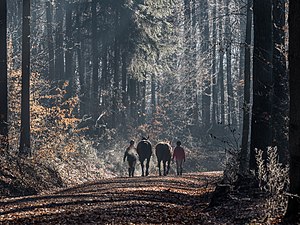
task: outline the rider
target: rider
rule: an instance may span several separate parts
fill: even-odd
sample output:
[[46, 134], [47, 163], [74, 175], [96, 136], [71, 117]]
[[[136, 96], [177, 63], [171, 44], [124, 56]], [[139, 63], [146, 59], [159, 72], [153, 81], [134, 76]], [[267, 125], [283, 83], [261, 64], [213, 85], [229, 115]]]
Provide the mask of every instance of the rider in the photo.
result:
[[128, 167], [129, 165], [128, 169], [129, 177], [133, 177], [134, 175], [135, 167], [137, 159], [136, 150], [134, 146], [134, 140], [131, 140], [130, 143], [129, 147], [127, 147], [125, 152], [124, 154], [123, 161], [124, 163], [127, 157]]
[[173, 157], [173, 162], [175, 158], [176, 162], [177, 170], [177, 175], [182, 175], [182, 169], [183, 171], [182, 166], [184, 161], [185, 163], [185, 152], [183, 148], [181, 146], [181, 141], [177, 141], [176, 145], [178, 145], [174, 148]]

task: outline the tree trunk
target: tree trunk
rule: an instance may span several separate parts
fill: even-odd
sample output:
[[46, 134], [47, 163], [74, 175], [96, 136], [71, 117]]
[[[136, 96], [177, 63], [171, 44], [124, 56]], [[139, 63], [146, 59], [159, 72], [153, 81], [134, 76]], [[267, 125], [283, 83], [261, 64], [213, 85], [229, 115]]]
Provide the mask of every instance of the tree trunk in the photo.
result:
[[121, 6], [120, 17], [120, 27], [124, 29], [123, 32], [120, 37], [121, 43], [120, 42], [121, 48], [121, 60], [122, 66], [121, 64], [122, 80], [122, 103], [125, 109], [129, 108], [128, 107], [128, 97], [127, 82], [128, 78], [127, 73], [127, 69], [129, 60], [129, 56], [128, 52], [129, 50], [128, 43], [129, 45], [128, 39], [130, 26], [129, 21], [125, 18], [129, 17], [127, 9], [126, 10], [124, 6], [122, 8]]
[[156, 113], [157, 102], [156, 101], [156, 79], [155, 74], [152, 73], [151, 76], [151, 108], [152, 118], [153, 118], [155, 113]]
[[255, 154], [255, 148], [260, 149], [266, 152], [267, 146], [271, 146], [272, 140], [272, 130], [270, 122], [271, 122], [272, 108], [273, 87], [272, 66], [272, 55], [273, 51], [272, 36], [272, 0], [267, 0], [263, 1], [259, 0], [253, 0], [254, 26], [254, 41], [253, 74], [253, 100], [251, 128], [250, 169], [256, 169]]
[[300, 65], [299, 67], [300, 58], [300, 1], [296, 0], [291, 0], [289, 3], [289, 54], [289, 78], [290, 92], [289, 133], [289, 142], [290, 164], [290, 193], [298, 197], [289, 197], [287, 210], [285, 216], [285, 218], [291, 222], [299, 221], [300, 203], [299, 199], [300, 193], [300, 127], [300, 97], [299, 93], [300, 85], [300, 81], [299, 77], [300, 71]]
[[[7, 7], [12, 18], [11, 19], [11, 23], [15, 30], [13, 31], [15, 32], [11, 32], [12, 44], [12, 54], [13, 56], [18, 55], [20, 54], [21, 48], [21, 42], [20, 38], [22, 26], [21, 27], [22, 15], [22, 1], [7, 1]], [[13, 70], [14, 69], [18, 69], [21, 67], [20, 63], [21, 65], [20, 57], [12, 57]]]
[[[240, 46], [239, 59], [240, 57], [239, 64], [239, 75], [238, 79], [240, 84], [239, 84], [237, 89], [239, 98], [238, 99], [238, 108], [237, 106], [238, 114], [237, 116], [239, 129], [240, 130], [244, 129], [241, 127], [243, 126], [240, 119], [238, 118], [243, 118], [243, 114], [244, 110], [243, 107], [244, 103], [243, 96], [244, 88], [242, 84], [244, 80], [245, 62], [245, 54], [246, 56], [245, 49], [247, 48], [247, 44], [245, 43], [246, 37], [246, 30], [248, 18], [248, 10], [249, 0], [245, 1], [240, 1], [239, 7], [241, 16], [239, 17], [240, 21]], [[252, 15], [252, 11], [251, 9], [251, 13]]]
[[113, 64], [114, 72], [113, 93], [112, 117], [113, 121], [113, 127], [116, 127], [119, 122], [119, 112], [120, 108], [119, 108], [120, 90], [120, 40], [119, 36], [120, 26], [120, 22], [119, 17], [120, 13], [119, 4], [116, 4], [115, 13], [116, 13], [115, 17], [115, 21], [114, 42], [114, 59]]
[[243, 64], [245, 65], [244, 70], [244, 88], [243, 117], [242, 140], [240, 158], [239, 170], [239, 174], [243, 176], [247, 175], [249, 171], [249, 144], [250, 122], [250, 94], [251, 72], [251, 48], [252, 14], [252, 0], [248, 0], [247, 9], [246, 31], [245, 48], [245, 56], [243, 57], [245, 61]]
[[218, 81], [220, 97], [220, 106], [219, 104], [220, 111], [220, 115], [217, 117], [221, 119], [220, 120], [221, 124], [224, 124], [225, 122], [225, 99], [224, 94], [225, 96], [224, 79], [224, 67], [223, 69], [224, 61], [224, 50], [223, 31], [223, 19], [222, 15], [223, 11], [222, 6], [223, 8], [222, 0], [219, 0], [219, 10], [218, 10], [220, 18], [219, 19], [219, 64]]
[[225, 40], [226, 58], [226, 68], [227, 80], [228, 106], [228, 119], [227, 117], [228, 124], [231, 124], [235, 129], [237, 126], [237, 118], [236, 111], [234, 105], [234, 96], [233, 92], [232, 75], [232, 68], [231, 63], [232, 59], [231, 54], [232, 56], [232, 47], [231, 49], [232, 41], [231, 24], [229, 10], [229, 0], [226, 0], [225, 4], [224, 2], [225, 8], [225, 31], [226, 37], [225, 35], [226, 42]]
[[108, 44], [109, 46], [108, 39], [108, 35], [110, 35], [110, 33], [107, 22], [107, 18], [108, 18], [105, 6], [102, 6], [101, 9], [102, 20], [101, 33], [101, 75], [100, 90], [101, 106], [101, 110], [108, 110], [109, 100], [109, 63], [108, 61], [109, 51]]
[[273, 113], [272, 117], [273, 131], [273, 141], [276, 142], [277, 147], [279, 156], [279, 161], [284, 164], [286, 164], [288, 159], [288, 139], [286, 133], [288, 133], [288, 124], [286, 119], [288, 116], [288, 81], [287, 68], [285, 54], [285, 0], [273, 0], [273, 36], [274, 40], [273, 47], [273, 63], [274, 85], [274, 92]]
[[194, 79], [192, 66], [193, 62], [192, 48], [193, 44], [192, 37], [192, 28], [191, 24], [192, 20], [191, 14], [192, 14], [191, 0], [184, 0], [184, 44], [183, 73], [184, 81], [183, 79], [184, 86], [183, 84], [185, 95], [185, 104], [184, 108], [188, 109], [187, 110], [185, 117], [187, 118], [187, 124], [193, 124], [193, 107], [194, 109], [193, 102], [193, 79]]
[[99, 112], [99, 75], [98, 71], [99, 69], [98, 48], [98, 35], [97, 28], [98, 30], [97, 21], [97, 3], [98, 1], [93, 0], [92, 3], [92, 114], [95, 118], [96, 119], [100, 115]]
[[102, 104], [102, 109], [106, 109], [108, 106], [108, 68], [108, 61], [107, 56], [108, 58], [108, 48], [106, 43], [104, 39], [102, 42], [102, 60], [101, 77], [101, 90]]
[[67, 93], [68, 97], [70, 97], [74, 95], [74, 89], [73, 91], [74, 82], [75, 78], [74, 80], [73, 67], [73, 38], [72, 21], [72, 17], [73, 5], [69, 3], [66, 3], [66, 26], [66, 44], [65, 63], [65, 70], [66, 72], [65, 77], [69, 82], [67, 91], [69, 92]]
[[133, 120], [133, 121], [137, 121], [138, 116], [137, 111], [137, 80], [131, 77], [129, 80], [128, 86], [130, 101], [130, 115]]
[[210, 124], [210, 120], [211, 92], [211, 79], [208, 74], [209, 60], [207, 60], [208, 53], [209, 47], [209, 30], [208, 9], [208, 4], [207, 0], [201, 0], [200, 3], [200, 23], [200, 32], [202, 36], [201, 50], [201, 54], [203, 57], [204, 76], [202, 88], [202, 122], [204, 125], [205, 132], [209, 128]]
[[54, 71], [54, 43], [53, 39], [52, 20], [52, 8], [49, 0], [46, 3], [46, 11], [47, 29], [47, 33], [48, 51], [48, 78], [51, 80], [53, 80], [55, 76]]
[[64, 40], [63, 31], [63, 14], [64, 0], [58, 0], [60, 1], [56, 1], [56, 22], [57, 24], [55, 38], [55, 77], [57, 80], [61, 80], [65, 78], [64, 75], [64, 53], [63, 38]]
[[31, 156], [30, 141], [30, 0], [23, 0], [23, 14], [22, 37], [22, 82], [21, 105], [21, 130], [20, 143], [19, 154], [23, 156]]
[[[194, 136], [199, 137], [199, 131], [198, 133], [199, 125], [199, 112], [198, 91], [197, 78], [198, 74], [196, 66], [192, 66], [191, 75], [191, 91], [192, 89], [191, 98], [193, 107], [192, 114], [192, 130], [191, 134]], [[191, 37], [191, 48], [192, 58], [191, 60], [193, 65], [197, 65], [197, 51], [198, 53], [197, 44], [197, 21], [198, 15], [196, 12], [197, 5], [198, 5], [196, 0], [192, 0], [191, 7], [192, 7], [191, 14], [191, 26], [192, 24], [191, 30], [192, 28]]]
[[212, 119], [212, 125], [213, 127], [216, 126], [217, 122], [217, 118], [216, 114], [217, 110], [217, 103], [218, 99], [217, 92], [217, 88], [216, 69], [216, 40], [217, 36], [216, 21], [216, 15], [217, 17], [216, 10], [216, 0], [214, 0], [213, 4], [212, 15], [213, 19], [212, 30], [212, 44], [213, 48], [212, 57], [212, 69], [211, 73], [212, 79]]
[[[37, 59], [38, 48], [37, 37], [37, 24], [38, 26], [37, 19], [37, 11], [38, 9], [37, 4], [37, 0], [31, 0], [31, 10], [32, 8], [31, 15], [31, 33], [32, 37], [31, 40], [32, 44], [31, 51], [31, 56], [33, 59]], [[32, 67], [34, 67], [34, 61], [31, 65], [33, 71], [36, 70]]]
[[7, 24], [7, 4], [6, 0], [0, 0], [0, 53], [1, 51], [0, 58], [0, 107], [0, 148], [8, 149], [8, 100], [7, 83], [8, 85], [7, 78]]
[[[126, 36], [124, 35], [122, 39], [121, 37], [121, 73], [122, 79], [121, 83], [122, 93], [122, 112], [123, 118], [121, 121], [121, 128], [123, 131], [123, 132], [127, 133], [127, 127], [128, 107], [129, 106], [128, 101], [127, 78], [128, 79], [127, 73], [128, 59], [128, 55], [127, 51], [128, 51], [126, 38], [123, 38]], [[121, 16], [121, 24], [123, 18]], [[121, 27], [125, 27], [123, 26], [121, 25]]]
[[129, 107], [128, 106], [128, 99], [127, 82], [127, 64], [128, 56], [127, 52], [128, 50], [126, 44], [123, 43], [122, 48], [122, 66], [121, 71], [122, 69], [122, 103], [125, 108]]
[[139, 114], [140, 124], [144, 124], [145, 123], [146, 113], [146, 79], [143, 80], [143, 81], [139, 83], [139, 95], [140, 105]]
[[77, 29], [76, 34], [76, 38], [77, 46], [76, 46], [78, 70], [79, 84], [80, 88], [79, 95], [80, 104], [79, 109], [79, 114], [81, 117], [86, 113], [86, 109], [85, 104], [86, 104], [85, 91], [84, 92], [85, 88], [84, 69], [84, 64], [82, 51], [83, 41], [81, 35], [81, 28], [80, 30], [81, 24], [81, 20], [80, 22], [81, 16], [81, 11], [80, 7], [78, 7], [76, 15], [76, 25], [75, 25]]

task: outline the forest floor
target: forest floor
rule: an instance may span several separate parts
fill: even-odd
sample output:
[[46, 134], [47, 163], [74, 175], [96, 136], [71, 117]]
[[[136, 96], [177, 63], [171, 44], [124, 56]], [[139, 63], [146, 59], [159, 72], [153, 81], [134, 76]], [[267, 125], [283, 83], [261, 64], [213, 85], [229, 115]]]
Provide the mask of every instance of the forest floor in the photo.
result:
[[264, 205], [263, 196], [252, 198], [249, 196], [232, 196], [230, 201], [225, 200], [217, 206], [207, 208], [217, 183], [221, 180], [222, 172], [204, 172], [202, 173], [195, 173], [185, 174], [181, 176], [165, 176], [161, 177], [157, 176], [126, 178], [126, 177], [107, 178], [94, 182], [85, 183], [83, 184], [36, 195], [19, 197], [10, 197], [0, 198], [0, 224], [115, 224], [232, 224], [270, 224], [270, 222], [264, 223]]

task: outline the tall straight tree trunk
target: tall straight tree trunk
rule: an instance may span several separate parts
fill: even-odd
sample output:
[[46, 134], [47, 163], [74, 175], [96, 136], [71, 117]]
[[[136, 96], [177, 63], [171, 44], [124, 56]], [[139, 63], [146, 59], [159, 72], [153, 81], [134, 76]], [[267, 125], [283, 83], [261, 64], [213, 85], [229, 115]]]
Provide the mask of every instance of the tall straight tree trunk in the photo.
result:
[[186, 114], [187, 122], [192, 135], [195, 136], [194, 128], [197, 127], [198, 121], [198, 115], [195, 108], [196, 104], [196, 99], [197, 85], [195, 81], [196, 74], [196, 70], [193, 68], [196, 63], [196, 41], [195, 37], [196, 25], [196, 21], [195, 4], [194, 0], [184, 0], [184, 25], [185, 39], [184, 66], [184, 76], [186, 79], [184, 80], [185, 84], [184, 89], [185, 87], [186, 104], [186, 108], [188, 109]]
[[0, 148], [8, 149], [8, 100], [7, 83], [8, 85], [7, 78], [7, 24], [7, 4], [6, 0], [0, 0], [0, 53], [1, 51], [0, 58], [0, 112]]
[[[13, 56], [20, 54], [21, 50], [21, 41], [20, 36], [22, 27], [20, 21], [22, 21], [22, 6], [23, 2], [21, 1], [7, 1], [7, 8], [11, 8], [15, 9], [11, 12], [12, 22], [12, 26], [16, 29], [14, 30], [16, 31], [11, 33], [12, 42], [12, 55], [15, 55]], [[21, 64], [20, 57], [12, 57], [12, 62], [14, 70], [15, 69], [19, 69], [21, 66]]]
[[136, 121], [136, 118], [138, 118], [137, 107], [137, 80], [135, 78], [131, 77], [129, 79], [128, 86], [130, 101], [130, 115], [133, 120]]
[[61, 80], [65, 78], [64, 75], [64, 52], [63, 41], [64, 37], [63, 32], [63, 9], [65, 5], [64, 4], [64, 0], [60, 0], [56, 1], [56, 22], [57, 24], [55, 38], [55, 77], [57, 80]]
[[289, 117], [289, 143], [290, 165], [290, 193], [297, 196], [291, 196], [289, 197], [287, 210], [285, 215], [285, 219], [292, 224], [299, 224], [300, 201], [299, 203], [300, 189], [300, 121], [300, 97], [299, 93], [300, 85], [300, 81], [299, 77], [300, 71], [300, 65], [299, 67], [300, 58], [300, 1], [296, 0], [290, 0], [289, 3], [289, 54], [288, 58], [289, 64], [290, 106]]
[[217, 37], [216, 18], [217, 17], [216, 10], [216, 4], [217, 6], [216, 0], [214, 0], [213, 3], [212, 15], [213, 19], [212, 30], [212, 43], [213, 47], [212, 52], [212, 69], [211, 73], [212, 77], [212, 125], [213, 127], [216, 126], [217, 122], [217, 107], [218, 101], [217, 88], [216, 69], [216, 41]]
[[151, 106], [152, 110], [151, 111], [153, 117], [156, 112], [157, 103], [156, 100], [156, 78], [154, 73], [152, 73], [151, 76]]
[[237, 126], [237, 120], [234, 105], [234, 96], [233, 92], [232, 75], [232, 67], [231, 63], [232, 57], [231, 58], [232, 52], [232, 47], [231, 49], [232, 43], [232, 34], [231, 29], [229, 9], [230, 1], [226, 0], [224, 6], [225, 4], [225, 35], [226, 43], [225, 41], [226, 51], [226, 68], [227, 80], [228, 106], [228, 119], [227, 117], [228, 124], [232, 124], [233, 128]]
[[119, 35], [120, 27], [120, 22], [119, 17], [120, 13], [119, 4], [116, 4], [115, 26], [114, 37], [114, 55], [113, 68], [114, 72], [113, 91], [113, 100], [112, 111], [113, 126], [116, 127], [119, 122], [119, 117], [118, 119], [119, 113], [119, 104], [118, 104], [120, 97], [120, 39]]
[[143, 81], [139, 83], [139, 93], [140, 107], [139, 111], [140, 115], [139, 114], [140, 124], [144, 124], [145, 123], [146, 107], [146, 79], [143, 80]]
[[108, 53], [108, 49], [105, 43], [104, 42], [102, 49], [102, 60], [101, 77], [101, 84], [102, 102], [102, 107], [103, 109], [107, 107], [108, 103], [108, 61], [107, 57]]
[[98, 35], [97, 28], [98, 30], [97, 21], [97, 3], [98, 1], [93, 0], [92, 3], [92, 108], [92, 114], [96, 119], [99, 115], [99, 72], [98, 43]]
[[[31, 33], [32, 37], [36, 37], [37, 35], [37, 30], [38, 32], [37, 25], [37, 12], [38, 8], [37, 4], [37, 0], [31, 0], [31, 6], [32, 4], [31, 11]], [[31, 41], [34, 42], [35, 40], [35, 43], [32, 43], [31, 52], [31, 54], [33, 58], [37, 58], [38, 48], [39, 43], [36, 42], [40, 41], [36, 38], [37, 39], [32, 38]], [[32, 67], [34, 67], [34, 64], [33, 62], [31, 66]], [[35, 70], [34, 68], [32, 69]]]
[[102, 44], [101, 51], [101, 74], [100, 91], [101, 91], [100, 95], [102, 100], [101, 103], [101, 109], [102, 111], [108, 109], [109, 99], [109, 89], [108, 85], [109, 81], [108, 56], [109, 55], [108, 50], [109, 52], [108, 45], [108, 37], [107, 37], [110, 31], [107, 29], [109, 29], [107, 23], [107, 17], [106, 8], [103, 6], [101, 10], [102, 17], [101, 36], [101, 46]]
[[73, 39], [72, 20], [73, 4], [69, 3], [66, 3], [66, 37], [65, 43], [66, 41], [65, 63], [65, 73], [66, 71], [65, 77], [69, 82], [67, 91], [69, 92], [67, 93], [69, 97], [74, 95], [74, 91], [73, 89], [74, 83], [73, 85], [75, 78], [74, 80], [73, 67]]
[[204, 58], [203, 59], [203, 64], [205, 73], [204, 74], [204, 81], [202, 87], [202, 123], [203, 121], [205, 131], [209, 129], [210, 124], [210, 120], [211, 92], [211, 80], [208, 73], [209, 69], [208, 70], [209, 63], [206, 57], [207, 57], [208, 52], [209, 48], [209, 30], [208, 9], [208, 4], [207, 0], [201, 0], [200, 3], [200, 22], [199, 20], [200, 26], [200, 32], [202, 36], [201, 50], [201, 54]]
[[22, 37], [22, 80], [21, 103], [21, 130], [20, 141], [19, 154], [23, 156], [31, 156], [30, 133], [30, 0], [23, 0], [23, 14]]
[[79, 7], [77, 8], [76, 17], [76, 21], [75, 21], [77, 29], [76, 34], [76, 39], [77, 45], [76, 49], [77, 55], [78, 73], [80, 90], [79, 95], [80, 104], [79, 109], [79, 114], [81, 117], [86, 113], [86, 109], [85, 104], [86, 104], [85, 89], [84, 69], [84, 64], [82, 50], [83, 42], [81, 34], [81, 28], [80, 30], [81, 24], [80, 20], [81, 18], [81, 8]]
[[[239, 17], [240, 19], [240, 46], [239, 59], [240, 57], [239, 64], [239, 75], [238, 79], [240, 83], [242, 81], [244, 80], [245, 58], [245, 49], [247, 44], [245, 43], [246, 37], [246, 33], [247, 21], [248, 11], [247, 13], [249, 1], [248, 0], [246, 1], [240, 1], [239, 7], [241, 11], [240, 10], [241, 16]], [[237, 111], [238, 109], [238, 115], [237, 115], [239, 130], [243, 129], [242, 128], [242, 124], [239, 118], [243, 118], [243, 91], [243, 85], [239, 85], [237, 88], [238, 96], [238, 100], [237, 105], [238, 103]]]
[[246, 31], [245, 48], [245, 56], [243, 57], [245, 61], [244, 64], [244, 88], [243, 117], [242, 140], [241, 149], [239, 170], [239, 174], [243, 176], [247, 175], [249, 171], [249, 144], [250, 122], [250, 93], [251, 71], [251, 44], [252, 22], [252, 0], [248, 0], [247, 9]]
[[128, 106], [128, 99], [127, 82], [127, 56], [128, 58], [127, 50], [128, 52], [127, 45], [124, 43], [123, 42], [122, 49], [122, 69], [121, 67], [122, 73], [122, 103], [125, 108], [129, 107]]
[[273, 0], [273, 36], [274, 40], [273, 49], [273, 63], [274, 85], [274, 92], [273, 113], [272, 117], [273, 131], [273, 139], [277, 145], [279, 157], [279, 162], [286, 164], [288, 157], [288, 139], [286, 133], [288, 133], [288, 126], [286, 118], [288, 115], [288, 78], [286, 65], [285, 50], [285, 0]]
[[145, 99], [141, 99], [143, 98], [143, 86], [142, 88], [143, 81], [137, 81], [136, 92], [137, 101], [138, 105], [137, 103], [138, 108], [137, 106], [137, 111], [138, 125], [142, 124], [143, 123], [142, 119], [142, 115], [143, 101]]
[[[195, 80], [198, 75], [197, 70], [193, 65], [191, 73], [192, 74], [191, 81], [192, 99], [191, 97], [193, 107], [192, 116], [193, 121], [192, 122], [193, 127], [192, 131], [192, 135], [197, 136], [199, 135], [199, 132], [197, 132], [199, 128], [199, 110], [198, 95], [197, 90], [198, 92], [198, 86], [196, 80]], [[191, 5], [192, 8], [191, 13], [191, 27], [192, 31], [191, 33], [191, 37], [190, 37], [192, 41], [191, 46], [192, 59], [191, 60], [194, 66], [195, 65], [197, 65], [197, 51], [198, 53], [197, 44], [197, 22], [198, 14], [196, 13], [196, 9], [198, 5], [196, 0], [192, 0]]]
[[192, 19], [191, 15], [192, 11], [191, 0], [184, 0], [184, 36], [185, 42], [184, 49], [184, 66], [183, 64], [184, 72], [183, 70], [184, 75], [184, 79], [185, 99], [186, 105], [187, 106], [183, 107], [188, 109], [186, 115], [187, 120], [189, 120], [188, 124], [193, 124], [193, 102], [193, 79], [194, 79], [192, 66], [193, 62], [192, 45], [193, 47], [192, 29], [191, 22], [192, 24]]
[[120, 81], [119, 66], [120, 58], [119, 45], [119, 41], [117, 40], [115, 40], [114, 53], [115, 51], [114, 62], [114, 78], [113, 87], [112, 106], [112, 113], [113, 125], [115, 128], [118, 123], [119, 108], [118, 103], [120, 97], [119, 94], [119, 85]]
[[83, 57], [84, 73], [84, 79], [85, 87], [84, 91], [85, 99], [85, 109], [87, 114], [90, 115], [91, 113], [92, 101], [91, 103], [92, 81], [92, 77], [89, 72], [92, 68], [91, 63], [90, 65], [91, 56], [90, 52], [92, 52], [92, 47], [89, 41], [86, 41], [86, 43], [83, 39], [83, 49], [82, 53]]
[[121, 121], [121, 125], [124, 132], [127, 133], [127, 122], [128, 122], [126, 118], [128, 117], [128, 105], [129, 107], [128, 99], [127, 80], [127, 65], [128, 55], [127, 51], [128, 51], [127, 45], [123, 38], [120, 39], [122, 40], [121, 47], [121, 73], [122, 79], [121, 83], [122, 93], [122, 112], [123, 118]]
[[263, 1], [259, 0], [253, 0], [254, 26], [254, 42], [253, 65], [253, 105], [252, 110], [251, 133], [250, 162], [250, 169], [256, 169], [255, 154], [255, 148], [260, 149], [266, 152], [266, 148], [272, 144], [272, 130], [270, 122], [271, 122], [272, 108], [273, 87], [272, 66], [272, 60], [273, 48], [272, 39], [273, 41], [272, 32], [272, 0], [267, 0]]
[[47, 1], [46, 4], [46, 11], [47, 29], [47, 34], [48, 52], [48, 76], [50, 80], [54, 80], [55, 73], [54, 67], [55, 69], [54, 62], [54, 45], [52, 25], [52, 7], [50, 1]]
[[127, 19], [125, 19], [129, 16], [127, 10], [124, 6], [121, 8], [120, 19], [120, 27], [125, 29], [122, 33], [120, 38], [121, 42], [121, 56], [122, 64], [121, 68], [122, 72], [122, 103], [126, 110], [128, 107], [128, 89], [127, 91], [128, 81], [127, 70], [129, 58], [128, 60], [129, 53], [128, 55], [129, 48], [128, 45], [128, 40], [130, 25]]
[[223, 29], [223, 21], [222, 17], [223, 9], [222, 10], [223, 5], [223, 1], [221, 0], [219, 0], [219, 9], [218, 11], [221, 18], [219, 18], [219, 64], [218, 81], [220, 97], [220, 107], [219, 105], [220, 111], [220, 116], [217, 118], [221, 118], [220, 119], [219, 123], [220, 121], [223, 125], [225, 122], [225, 98], [224, 75], [224, 66], [223, 68], [224, 62], [224, 52]]

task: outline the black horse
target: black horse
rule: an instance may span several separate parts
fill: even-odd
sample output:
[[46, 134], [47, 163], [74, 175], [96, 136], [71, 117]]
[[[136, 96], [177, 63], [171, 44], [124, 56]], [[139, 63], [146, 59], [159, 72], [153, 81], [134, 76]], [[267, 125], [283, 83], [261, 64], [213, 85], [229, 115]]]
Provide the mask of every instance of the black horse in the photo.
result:
[[165, 177], [169, 172], [170, 168], [171, 154], [171, 146], [167, 143], [161, 142], [157, 144], [155, 148], [156, 150], [156, 154], [158, 163], [159, 173], [160, 177], [162, 175], [161, 172], [161, 160], [163, 163], [163, 168], [164, 172], [163, 173]]
[[[148, 138], [144, 138], [144, 136], [141, 141], [138, 143], [137, 147], [137, 151], [141, 165], [142, 172], [142, 176], [148, 176], [149, 174], [149, 168], [150, 160], [152, 153], [152, 146], [150, 142], [149, 140], [148, 142]], [[144, 173], [144, 162], [146, 159], [146, 173]]]

